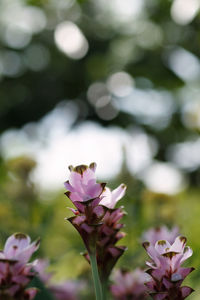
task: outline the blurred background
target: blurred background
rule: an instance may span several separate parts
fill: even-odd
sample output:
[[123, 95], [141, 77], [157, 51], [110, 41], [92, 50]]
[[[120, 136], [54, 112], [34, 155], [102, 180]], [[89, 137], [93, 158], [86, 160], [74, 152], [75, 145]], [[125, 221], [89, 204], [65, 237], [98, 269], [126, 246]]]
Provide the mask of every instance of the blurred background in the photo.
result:
[[128, 246], [128, 250], [117, 265], [132, 268], [144, 265], [145, 253], [140, 244], [141, 233], [150, 227], [165, 224], [169, 226], [178, 225], [181, 233], [188, 237], [188, 244], [194, 249], [194, 255], [189, 261], [189, 266], [194, 266], [197, 270], [189, 276], [189, 283], [197, 292], [189, 299], [199, 299], [200, 267], [200, 192], [199, 188], [200, 176], [200, 13], [200, 0], [108, 0], [0, 0], [0, 243], [2, 247], [7, 236], [17, 231], [25, 232], [33, 238], [40, 236], [42, 241], [39, 256], [49, 258], [51, 262], [50, 270], [54, 271], [54, 280], [82, 278], [89, 273], [89, 267], [79, 253], [84, 250], [82, 243], [74, 229], [63, 219], [72, 214], [65, 208], [71, 204], [64, 194], [63, 182], [68, 178], [68, 166], [96, 161], [98, 181], [105, 180], [112, 189], [122, 182], [128, 185], [127, 195], [121, 203], [129, 213], [125, 218], [127, 236], [121, 243]]

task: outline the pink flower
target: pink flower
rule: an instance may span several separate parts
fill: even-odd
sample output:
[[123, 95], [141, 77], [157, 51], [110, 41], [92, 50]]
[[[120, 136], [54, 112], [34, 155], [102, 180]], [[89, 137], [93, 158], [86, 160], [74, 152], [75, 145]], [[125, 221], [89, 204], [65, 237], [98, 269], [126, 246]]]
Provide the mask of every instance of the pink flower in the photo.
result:
[[39, 247], [39, 240], [32, 243], [31, 242], [30, 237], [24, 234], [20, 233], [15, 233], [7, 239], [3, 252], [0, 254], [0, 258], [6, 259], [15, 260], [19, 261], [23, 263], [27, 263], [32, 255]]
[[[182, 282], [188, 274], [194, 270], [193, 268], [181, 268], [182, 263], [192, 255], [192, 251], [190, 247], [186, 246], [186, 238], [179, 235], [171, 245], [167, 240], [161, 240], [157, 241], [155, 245], [151, 244], [148, 242], [143, 243], [143, 245], [151, 259], [151, 262], [145, 262], [151, 268], [147, 271], [152, 277], [152, 281], [147, 284], [152, 294], [154, 299], [167, 299], [178, 300], [185, 299], [193, 290], [188, 287], [181, 287]], [[178, 296], [172, 297], [173, 293]]]
[[71, 281], [67, 281], [59, 284], [50, 285], [49, 288], [49, 289], [57, 300], [78, 300], [78, 293], [82, 290], [84, 286], [83, 283], [79, 282]]
[[85, 245], [88, 252], [85, 256], [89, 262], [89, 255], [96, 253], [97, 257], [97, 261], [101, 278], [103, 275], [104, 279], [107, 279], [112, 269], [120, 256], [123, 254], [126, 247], [120, 246], [116, 246], [117, 241], [123, 237], [124, 233], [118, 231], [124, 226], [119, 221], [124, 214], [121, 208], [115, 208], [116, 203], [124, 196], [126, 187], [123, 183], [119, 187], [112, 191], [108, 188], [105, 188], [105, 183], [97, 183], [95, 175], [96, 165], [97, 164], [93, 163], [89, 166], [81, 165], [74, 168], [69, 166], [71, 173], [68, 181], [65, 182], [65, 186], [68, 191], [66, 194], [76, 207], [76, 209], [70, 208], [75, 216], [67, 219], [76, 229], [79, 233]]
[[164, 273], [169, 274], [177, 273], [179, 270], [181, 265], [185, 260], [191, 256], [193, 252], [192, 252], [191, 248], [187, 246], [188, 247], [185, 246], [186, 242], [186, 238], [180, 236], [175, 239], [175, 242], [171, 245], [168, 241], [164, 240], [160, 240], [156, 242], [155, 246], [152, 245], [148, 242], [147, 242], [143, 244], [148, 254], [154, 262], [147, 262], [147, 265], [154, 269], [156, 269], [160, 268]]
[[51, 278], [53, 274], [49, 272], [46, 271], [46, 269], [47, 269], [49, 265], [49, 261], [46, 259], [37, 259], [34, 263], [33, 268], [34, 266], [34, 269], [38, 274], [41, 280], [44, 284], [47, 284]]
[[138, 268], [131, 272], [132, 271], [126, 271], [118, 270], [114, 272], [113, 279], [114, 283], [111, 287], [111, 292], [114, 298], [114, 299], [121, 300], [129, 300], [127, 299], [142, 300], [147, 299], [148, 294], [147, 293], [147, 289], [145, 285], [145, 284], [149, 279], [150, 276], [147, 274], [142, 270]]
[[119, 187], [112, 191], [108, 188], [106, 187], [101, 195], [101, 199], [100, 204], [106, 206], [108, 208], [113, 209], [118, 201], [124, 196], [126, 190], [126, 186], [125, 184], [121, 184]]
[[27, 264], [28, 261], [33, 253], [38, 249], [39, 245], [39, 241], [33, 242], [31, 245], [29, 236], [21, 233], [16, 233], [8, 238], [5, 245], [4, 250], [0, 254], [0, 298], [5, 297], [17, 299], [23, 300], [24, 299], [31, 300], [35, 297], [37, 290], [33, 288], [26, 289], [28, 284], [35, 275], [35, 273], [31, 270], [33, 266], [31, 263]]
[[73, 166], [69, 166], [70, 173], [69, 180], [64, 183], [65, 187], [69, 192], [67, 192], [67, 196], [71, 199], [72, 202], [82, 202], [90, 200], [99, 197], [103, 191], [105, 184], [100, 184], [96, 182], [95, 169], [96, 171], [96, 165], [95, 163], [91, 163], [89, 167], [85, 165], [82, 165], [74, 167]]
[[151, 228], [143, 233], [142, 239], [143, 241], [147, 241], [154, 245], [159, 240], [166, 240], [170, 243], [173, 243], [178, 235], [179, 235], [179, 228], [176, 226], [171, 229], [171, 230], [169, 229], [165, 226], [160, 226], [162, 227]]

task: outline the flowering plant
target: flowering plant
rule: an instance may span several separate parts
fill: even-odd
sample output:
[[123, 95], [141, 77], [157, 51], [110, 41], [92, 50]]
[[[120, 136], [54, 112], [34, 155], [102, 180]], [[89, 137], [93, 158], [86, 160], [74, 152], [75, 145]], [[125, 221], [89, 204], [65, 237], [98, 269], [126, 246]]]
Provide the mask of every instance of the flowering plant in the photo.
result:
[[81, 165], [76, 167], [69, 166], [70, 173], [69, 180], [65, 182], [65, 187], [69, 190], [65, 193], [76, 207], [76, 209], [71, 208], [71, 209], [75, 216], [68, 219], [80, 234], [86, 247], [87, 251], [85, 255], [86, 259], [90, 262], [92, 269], [97, 299], [102, 299], [102, 291], [99, 274], [106, 287], [106, 283], [112, 269], [120, 256], [124, 253], [125, 247], [120, 247], [115, 245], [117, 241], [123, 237], [125, 234], [118, 231], [124, 226], [119, 221], [124, 214], [122, 208], [116, 209], [115, 206], [118, 201], [122, 198], [127, 187], [122, 183], [119, 187], [112, 191], [108, 188], [107, 188], [105, 183], [97, 183], [95, 175], [96, 164], [92, 163], [89, 167], [85, 165]]
[[15, 233], [7, 239], [3, 250], [0, 254], [0, 299], [7, 299], [32, 300], [35, 296], [38, 290], [34, 288], [26, 288], [30, 281], [35, 276], [35, 272], [32, 270], [34, 263], [28, 263], [29, 260], [33, 253], [38, 249], [39, 245], [39, 240], [32, 243], [31, 244], [30, 237], [24, 234], [20, 233]]
[[[116, 244], [126, 235], [122, 230], [124, 226], [121, 220], [125, 213], [123, 206], [116, 207], [117, 202], [124, 196], [126, 189], [126, 185], [122, 184], [112, 191], [107, 187], [105, 183], [97, 183], [95, 174], [96, 164], [94, 162], [88, 166], [84, 165], [73, 167], [69, 167], [70, 172], [69, 180], [65, 182], [66, 194], [75, 207], [70, 209], [74, 215], [67, 219], [79, 233], [86, 247], [85, 258], [90, 263], [92, 272], [96, 296], [96, 300], [106, 300], [109, 280], [112, 271], [116, 263], [125, 251], [127, 247]], [[118, 270], [113, 272], [112, 278], [113, 282], [110, 287], [110, 291], [114, 299], [119, 300], [146, 300], [149, 296], [156, 300], [182, 300], [188, 297], [194, 290], [190, 287], [181, 285], [183, 281], [195, 268], [185, 268], [181, 266], [193, 253], [190, 247], [186, 246], [186, 238], [180, 235], [178, 227], [173, 227], [169, 229], [165, 226], [155, 228], [151, 228], [143, 233], [142, 239], [145, 240], [143, 245], [151, 260], [146, 262], [148, 269], [144, 271], [138, 268], [133, 271]], [[16, 233], [9, 237], [6, 242], [4, 248], [0, 253], [0, 300], [33, 300], [38, 292], [36, 288], [30, 287], [31, 280], [35, 277], [35, 283], [39, 282], [46, 292], [48, 299], [62, 300], [66, 299], [73, 300], [78, 300], [78, 292], [84, 287], [83, 281], [65, 281], [58, 284], [51, 281], [52, 273], [47, 272], [48, 261], [39, 259], [30, 263], [29, 261], [32, 255], [39, 247], [39, 240], [31, 243], [30, 237], [21, 233]]]
[[186, 246], [186, 238], [182, 236], [178, 236], [175, 240], [171, 245], [167, 240], [158, 240], [154, 246], [148, 242], [144, 242], [143, 245], [151, 259], [152, 260], [145, 263], [151, 268], [146, 272], [152, 276], [152, 280], [146, 283], [149, 289], [151, 295], [153, 299], [166, 300], [179, 300], [184, 299], [192, 293], [193, 289], [189, 287], [185, 286], [182, 287], [181, 285], [186, 276], [192, 272], [195, 268], [181, 268], [182, 263], [192, 255], [192, 251], [190, 247]]

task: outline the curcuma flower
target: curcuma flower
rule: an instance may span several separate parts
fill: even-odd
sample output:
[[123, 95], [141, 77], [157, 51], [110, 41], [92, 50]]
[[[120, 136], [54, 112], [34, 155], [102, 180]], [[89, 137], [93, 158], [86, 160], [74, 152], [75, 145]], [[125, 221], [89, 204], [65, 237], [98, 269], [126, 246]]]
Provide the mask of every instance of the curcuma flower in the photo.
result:
[[39, 240], [31, 243], [29, 236], [21, 233], [16, 233], [8, 238], [5, 244], [4, 250], [0, 252], [0, 299], [30, 300], [34, 298], [37, 292], [36, 288], [31, 288], [25, 289], [35, 274], [32, 270], [33, 264], [29, 263], [28, 262], [34, 252], [38, 249], [39, 245]]
[[148, 296], [147, 289], [146, 285], [145, 284], [149, 279], [150, 276], [147, 274], [142, 270], [138, 268], [133, 271], [117, 270], [114, 273], [112, 278], [114, 283], [111, 286], [111, 292], [114, 298], [114, 299], [119, 300], [146, 300]]
[[76, 209], [71, 209], [75, 216], [68, 219], [80, 234], [88, 252], [85, 253], [85, 257], [91, 264], [91, 254], [95, 255], [101, 280], [105, 283], [112, 269], [119, 258], [125, 251], [126, 247], [120, 246], [116, 246], [117, 241], [121, 239], [125, 234], [119, 230], [124, 226], [120, 223], [120, 219], [124, 216], [124, 212], [122, 208], [115, 208], [116, 203], [124, 196], [126, 187], [123, 183], [119, 187], [112, 191], [109, 188], [105, 187], [106, 183], [97, 183], [95, 175], [96, 164], [92, 163], [89, 167], [84, 165], [78, 166], [74, 168], [71, 166], [69, 167], [70, 171], [69, 181], [65, 182], [65, 187], [69, 190], [65, 193], [76, 207]]
[[69, 180], [64, 183], [66, 189], [68, 190], [67, 195], [75, 205], [76, 207], [76, 203], [83, 202], [96, 198], [98, 198], [102, 193], [105, 185], [103, 182], [102, 184], [96, 183], [96, 177], [95, 175], [96, 165], [95, 163], [91, 163], [89, 167], [85, 165], [76, 166], [75, 169], [73, 166], [69, 166], [69, 170], [71, 171], [69, 178]]
[[64, 183], [66, 189], [69, 190], [65, 193], [75, 206], [77, 209], [70, 208], [75, 216], [68, 219], [80, 234], [82, 238], [89, 253], [94, 252], [94, 248], [96, 248], [96, 244], [99, 232], [101, 227], [104, 222], [103, 219], [107, 212], [110, 214], [109, 210], [113, 209], [115, 205], [123, 196], [125, 192], [126, 187], [122, 183], [118, 188], [111, 192], [109, 188], [105, 188], [106, 183], [97, 183], [95, 173], [96, 167], [96, 163], [92, 163], [88, 166], [84, 165], [77, 166], [75, 167], [69, 166], [70, 173], [69, 180]]
[[182, 268], [181, 266], [184, 261], [191, 256], [193, 252], [190, 247], [186, 246], [186, 237], [179, 236], [175, 239], [174, 243], [170, 244], [167, 240], [161, 240], [157, 241], [155, 245], [148, 242], [143, 243], [143, 245], [151, 259], [151, 262], [145, 262], [151, 268], [146, 272], [151, 275], [152, 278], [153, 279], [146, 284], [153, 299], [160, 300], [179, 300], [187, 298], [193, 291], [193, 289], [189, 287], [185, 286], [181, 287], [181, 285], [186, 276], [192, 272], [195, 268]]

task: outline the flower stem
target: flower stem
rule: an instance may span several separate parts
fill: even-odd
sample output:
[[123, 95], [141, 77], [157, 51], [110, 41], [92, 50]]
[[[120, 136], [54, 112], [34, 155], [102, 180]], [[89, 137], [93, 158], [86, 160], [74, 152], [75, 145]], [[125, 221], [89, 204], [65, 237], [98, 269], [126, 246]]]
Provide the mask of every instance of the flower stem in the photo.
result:
[[107, 281], [104, 280], [102, 283], [102, 290], [103, 300], [107, 300], [107, 290], [108, 286], [107, 285]]
[[103, 300], [102, 293], [102, 289], [100, 280], [98, 270], [96, 258], [96, 253], [92, 253], [91, 255], [90, 253], [90, 261], [92, 270], [92, 274], [94, 283], [95, 292], [96, 296], [96, 300]]

